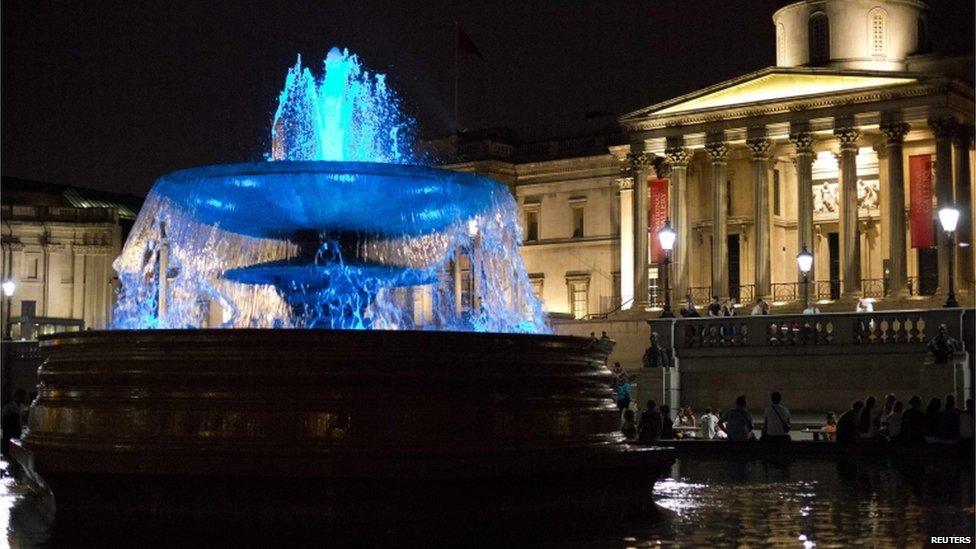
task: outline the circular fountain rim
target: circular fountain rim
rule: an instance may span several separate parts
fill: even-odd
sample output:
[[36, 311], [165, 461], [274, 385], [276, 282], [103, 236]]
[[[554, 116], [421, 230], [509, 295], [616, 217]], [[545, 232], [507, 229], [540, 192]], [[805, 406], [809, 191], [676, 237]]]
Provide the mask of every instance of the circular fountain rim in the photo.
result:
[[353, 161], [273, 161], [269, 162], [258, 162], [203, 165], [179, 170], [162, 175], [159, 180], [197, 179], [208, 177], [245, 176], [258, 176], [272, 174], [306, 173], [311, 174], [336, 174], [355, 173], [360, 175], [393, 176], [406, 174], [436, 178], [449, 177], [463, 183], [483, 185], [485, 181], [492, 182], [500, 188], [505, 188], [504, 184], [484, 175], [448, 170], [420, 164], [403, 164]]

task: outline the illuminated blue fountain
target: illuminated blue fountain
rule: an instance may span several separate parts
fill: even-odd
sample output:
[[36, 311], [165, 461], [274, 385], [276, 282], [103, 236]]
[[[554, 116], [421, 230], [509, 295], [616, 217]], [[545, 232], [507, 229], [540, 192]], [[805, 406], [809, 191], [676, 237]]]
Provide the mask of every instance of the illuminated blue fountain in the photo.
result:
[[323, 77], [317, 78], [299, 62], [289, 70], [272, 126], [271, 162], [212, 166], [179, 171], [158, 179], [115, 266], [123, 286], [115, 313], [116, 328], [273, 327], [473, 330], [500, 332], [548, 332], [545, 319], [518, 254], [521, 237], [516, 204], [505, 186], [487, 178], [416, 165], [410, 150], [411, 122], [400, 113], [398, 101], [382, 76], [365, 71], [356, 56], [333, 48], [325, 60]]

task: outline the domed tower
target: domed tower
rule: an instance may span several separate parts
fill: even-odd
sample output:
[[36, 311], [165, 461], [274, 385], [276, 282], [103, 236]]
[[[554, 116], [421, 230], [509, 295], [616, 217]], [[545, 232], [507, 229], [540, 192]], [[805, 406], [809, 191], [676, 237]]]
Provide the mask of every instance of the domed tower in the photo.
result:
[[777, 67], [810, 66], [860, 70], [905, 71], [907, 57], [925, 50], [927, 42], [926, 31], [927, 5], [919, 0], [806, 0], [787, 4], [774, 13], [773, 19], [776, 30]]

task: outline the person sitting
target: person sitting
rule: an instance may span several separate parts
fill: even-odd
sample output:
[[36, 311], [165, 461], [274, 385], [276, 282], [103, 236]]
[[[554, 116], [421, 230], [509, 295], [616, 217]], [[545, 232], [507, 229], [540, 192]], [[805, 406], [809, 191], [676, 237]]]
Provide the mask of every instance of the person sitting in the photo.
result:
[[691, 294], [686, 294], [685, 298], [685, 305], [680, 311], [681, 316], [684, 318], [697, 318], [701, 316], [696, 307], [693, 300]]
[[804, 315], [820, 314], [821, 312], [819, 308], [814, 304], [811, 304], [805, 308], [803, 312]]
[[[697, 423], [693, 413], [691, 407], [686, 405], [679, 411], [678, 415], [673, 424], [678, 438], [695, 438], [697, 435]], [[678, 430], [679, 427], [683, 429]]]
[[673, 428], [673, 422], [670, 416], [670, 408], [666, 405], [660, 405], [660, 413], [662, 422], [660, 439], [665, 440], [675, 440], [675, 432]]
[[834, 412], [828, 412], [826, 416], [826, 423], [822, 427], [825, 440], [832, 442], [836, 441], [837, 427], [837, 420]]
[[722, 310], [722, 316], [734, 316], [737, 314], [736, 307], [736, 301], [734, 297], [730, 297], [728, 300], [723, 303]]
[[719, 418], [713, 414], [711, 408], [706, 408], [704, 413], [699, 420], [700, 434], [701, 438], [705, 440], [712, 440], [718, 438], [723, 438], [724, 433], [719, 427]]
[[638, 441], [642, 443], [648, 443], [656, 441], [660, 438], [662, 421], [661, 416], [653, 400], [647, 400], [647, 407], [641, 416], [638, 427], [639, 433]]
[[903, 414], [904, 404], [900, 401], [895, 401], [892, 409], [892, 413], [887, 417], [887, 429], [886, 429], [889, 440], [897, 440], [901, 434], [903, 425]]
[[855, 312], [861, 313], [866, 312], [873, 312], [873, 303], [868, 299], [863, 297], [858, 300], [856, 305]]
[[621, 429], [622, 432], [628, 441], [632, 441], [637, 439], [637, 426], [634, 421], [635, 415], [633, 410], [628, 409], [624, 411], [624, 420]]
[[761, 298], [759, 298], [754, 306], [751, 311], [751, 316], [760, 316], [769, 314], [769, 305]]
[[879, 418], [882, 410], [876, 409], [876, 398], [870, 395], [865, 401], [864, 406], [858, 418], [858, 433], [859, 437], [862, 442], [875, 441], [878, 439]]
[[955, 405], [955, 396], [951, 394], [945, 396], [945, 406], [940, 416], [938, 435], [939, 439], [943, 442], [956, 442], [959, 438], [959, 412]]
[[926, 418], [924, 413], [921, 408], [922, 401], [920, 397], [916, 395], [909, 400], [909, 407], [902, 413], [901, 430], [895, 441], [901, 444], [918, 445], [924, 443]]
[[845, 412], [838, 418], [836, 432], [836, 441], [840, 444], [852, 444], [858, 441], [858, 421], [861, 411], [864, 406], [864, 402], [860, 400], [856, 400], [852, 404], [851, 408]]
[[938, 436], [941, 420], [941, 398], [933, 397], [927, 406], [924, 418], [924, 441], [927, 443], [936, 443], [940, 441]]
[[790, 413], [788, 409], [781, 404], [782, 395], [778, 392], [774, 392], [770, 394], [771, 401], [771, 405], [766, 408], [764, 414], [764, 422], [762, 430], [762, 440], [768, 442], [787, 442], [791, 440], [790, 431]]
[[23, 410], [27, 403], [27, 394], [25, 390], [21, 389], [17, 389], [14, 393], [12, 399], [1, 408], [0, 415], [0, 428], [2, 428], [2, 444], [0, 444], [0, 451], [4, 455], [8, 455], [10, 440], [20, 438], [22, 430], [22, 420]]
[[741, 441], [754, 440], [753, 427], [753, 420], [751, 415], [746, 406], [746, 398], [743, 394], [737, 397], [735, 407], [723, 413], [719, 426], [727, 435], [729, 441]]

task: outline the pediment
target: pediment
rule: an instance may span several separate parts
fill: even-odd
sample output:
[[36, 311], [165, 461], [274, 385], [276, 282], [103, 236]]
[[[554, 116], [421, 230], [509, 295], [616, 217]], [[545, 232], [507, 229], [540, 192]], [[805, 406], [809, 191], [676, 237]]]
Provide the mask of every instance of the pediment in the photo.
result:
[[918, 78], [902, 76], [890, 76], [875, 72], [870, 73], [846, 72], [800, 69], [770, 68], [725, 82], [628, 114], [621, 118], [621, 122], [660, 115], [670, 115], [678, 113], [726, 108], [752, 104], [816, 97], [859, 90], [915, 83]]

